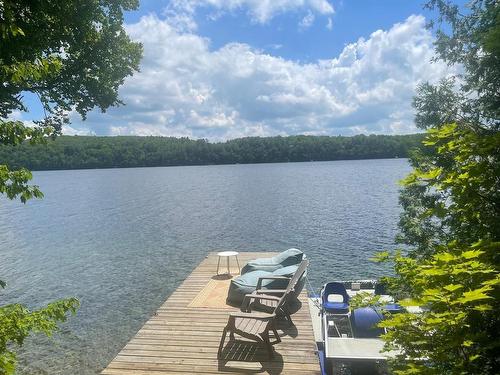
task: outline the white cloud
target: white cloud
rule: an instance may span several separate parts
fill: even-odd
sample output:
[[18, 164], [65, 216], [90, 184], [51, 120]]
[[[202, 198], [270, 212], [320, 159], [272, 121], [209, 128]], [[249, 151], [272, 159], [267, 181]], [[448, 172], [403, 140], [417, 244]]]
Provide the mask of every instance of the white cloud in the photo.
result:
[[[185, 22], [189, 17], [192, 20], [197, 9], [202, 8], [208, 8], [215, 11], [208, 17], [217, 18], [225, 12], [246, 11], [253, 22], [260, 23], [266, 23], [276, 16], [291, 11], [306, 11], [324, 15], [330, 15], [334, 13], [334, 8], [328, 0], [172, 0], [167, 8], [165, 12], [172, 20], [177, 21], [181, 18], [181, 23], [176, 22], [176, 27], [180, 25], [186, 31]], [[190, 31], [194, 28], [186, 28]]]
[[282, 44], [277, 44], [277, 43], [275, 44], [270, 44], [266, 47], [273, 49], [274, 50], [278, 50], [284, 47], [283, 46]]
[[77, 129], [69, 125], [63, 125], [62, 128], [62, 133], [65, 135], [79, 135], [83, 136], [88, 135], [95, 135], [95, 132], [87, 128], [81, 128]]
[[328, 30], [332, 30], [333, 28], [333, 22], [331, 17], [329, 17], [327, 22], [326, 27]]
[[270, 55], [252, 48], [248, 44], [230, 43], [215, 51], [209, 49], [210, 41], [192, 33], [180, 31], [152, 14], [126, 27], [131, 37], [142, 42], [144, 46], [144, 56], [140, 72], [127, 79], [119, 92], [126, 106], [111, 109], [104, 114], [92, 112], [85, 123], [73, 122], [73, 129], [83, 126], [100, 134], [124, 134], [185, 136], [217, 140], [252, 135], [322, 134], [389, 133], [405, 133], [415, 131], [411, 103], [416, 85], [425, 80], [436, 81], [447, 73], [447, 67], [441, 63], [430, 65], [429, 61], [433, 55], [432, 36], [425, 26], [423, 16], [413, 16], [385, 31], [380, 30], [345, 47], [338, 57], [313, 63], [301, 63]]
[[313, 22], [314, 24], [315, 17], [313, 13], [309, 11], [299, 23], [299, 28], [300, 30], [304, 30], [312, 26]]
[[10, 113], [9, 117], [9, 120], [12, 121], [22, 121], [23, 119], [23, 112], [19, 110], [14, 110]]

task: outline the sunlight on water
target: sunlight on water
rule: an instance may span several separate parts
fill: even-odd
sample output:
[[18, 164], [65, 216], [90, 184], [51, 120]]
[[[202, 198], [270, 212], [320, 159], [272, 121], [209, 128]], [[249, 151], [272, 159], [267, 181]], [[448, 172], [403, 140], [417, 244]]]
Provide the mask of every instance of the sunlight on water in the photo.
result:
[[25, 204], [0, 200], [0, 278], [8, 282], [8, 287], [0, 293], [1, 303], [22, 302], [34, 307], [62, 297], [77, 296], [82, 304], [77, 316], [72, 318], [53, 339], [35, 337], [29, 340], [21, 356], [21, 365], [27, 373], [58, 374], [94, 374], [105, 366], [207, 253], [215, 250], [280, 251], [294, 246], [302, 249], [311, 258], [310, 279], [317, 290], [327, 279], [374, 278], [385, 273], [383, 268], [370, 262], [369, 258], [378, 250], [393, 248], [399, 212], [397, 183], [410, 169], [405, 159], [249, 165], [61, 171], [35, 172], [35, 181], [46, 195], [43, 200]]

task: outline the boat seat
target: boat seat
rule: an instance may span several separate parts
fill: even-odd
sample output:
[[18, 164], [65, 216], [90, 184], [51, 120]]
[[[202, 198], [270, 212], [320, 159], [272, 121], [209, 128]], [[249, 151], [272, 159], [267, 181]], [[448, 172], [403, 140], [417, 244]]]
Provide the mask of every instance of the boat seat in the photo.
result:
[[[327, 312], [331, 314], [337, 314], [341, 315], [348, 314], [350, 310], [349, 307], [349, 296], [343, 283], [337, 282], [330, 282], [325, 285], [323, 289], [321, 294], [322, 304], [322, 308]], [[333, 294], [341, 297], [341, 301], [331, 301], [330, 298]]]
[[335, 314], [345, 314], [349, 313], [349, 305], [348, 303], [336, 302], [325, 302], [327, 303], [323, 303], [323, 307], [328, 313]]

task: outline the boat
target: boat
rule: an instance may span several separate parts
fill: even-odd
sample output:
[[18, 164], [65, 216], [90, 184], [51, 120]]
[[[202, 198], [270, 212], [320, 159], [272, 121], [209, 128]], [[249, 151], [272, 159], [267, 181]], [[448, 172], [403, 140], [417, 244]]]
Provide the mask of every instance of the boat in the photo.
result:
[[[394, 302], [394, 298], [385, 292], [383, 285], [375, 280], [355, 280], [353, 281], [338, 281], [330, 282], [324, 285], [319, 296], [313, 294], [309, 296], [309, 306], [321, 369], [323, 375], [330, 375], [341, 366], [347, 365], [351, 366], [351, 373], [377, 373], [379, 368], [383, 368], [387, 359], [396, 355], [397, 351], [383, 351], [384, 341], [379, 337], [385, 331], [376, 325], [384, 318], [384, 314], [389, 313], [393, 314], [403, 311], [401, 306]], [[367, 295], [377, 295], [378, 305], [362, 307], [352, 310], [349, 305], [349, 300], [360, 293]]]

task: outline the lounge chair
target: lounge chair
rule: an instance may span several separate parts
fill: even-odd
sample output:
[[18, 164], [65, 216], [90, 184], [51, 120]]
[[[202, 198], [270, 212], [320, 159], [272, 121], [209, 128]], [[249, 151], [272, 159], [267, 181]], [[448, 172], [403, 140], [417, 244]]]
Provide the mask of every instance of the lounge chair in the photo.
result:
[[253, 293], [257, 288], [258, 280], [263, 277], [270, 276], [283, 276], [272, 279], [267, 279], [262, 282], [262, 287], [267, 287], [271, 289], [285, 289], [288, 284], [288, 280], [294, 275], [298, 268], [298, 264], [278, 269], [272, 272], [264, 271], [253, 271], [234, 278], [231, 281], [228, 293], [227, 302], [235, 306], [240, 306], [242, 303], [245, 295]]
[[[297, 270], [291, 278], [287, 278], [282, 276], [264, 276], [259, 278], [256, 290], [252, 293], [245, 296], [242, 305], [242, 311], [247, 311], [248, 309], [273, 312], [279, 317], [282, 316], [286, 318], [290, 324], [293, 324], [290, 311], [290, 305], [297, 297], [295, 289], [306, 273], [309, 262], [308, 260], [302, 260]], [[284, 280], [282, 279], [289, 280], [285, 289], [274, 289], [264, 288], [263, 285], [264, 280]]]
[[[264, 287], [268, 289], [286, 289], [289, 281], [297, 272], [300, 265], [301, 261], [305, 260], [305, 256], [300, 250], [294, 249], [290, 249], [272, 258], [263, 258], [252, 261], [243, 267], [242, 274], [246, 269], [247, 272], [235, 278], [231, 281], [228, 293], [227, 302], [233, 305], [241, 305], [245, 295], [253, 293], [256, 289], [260, 289]], [[291, 296], [297, 298], [305, 284], [305, 273], [300, 273], [303, 275], [295, 283]], [[275, 264], [278, 259], [282, 263]], [[256, 269], [257, 265], [263, 269]], [[259, 281], [259, 279], [261, 284], [257, 285]]]
[[[258, 279], [257, 286], [257, 290], [251, 294], [247, 294], [244, 298], [242, 306], [242, 312], [234, 313], [230, 313], [227, 325], [223, 331], [219, 346], [218, 355], [220, 357], [223, 349], [226, 336], [229, 331], [230, 339], [234, 341], [234, 334], [259, 342], [264, 343], [271, 358], [274, 352], [272, 346], [281, 341], [276, 329], [276, 320], [277, 316], [285, 316], [291, 324], [293, 324], [287, 304], [288, 304], [293, 292], [299, 281], [305, 273], [309, 264], [308, 260], [303, 260], [300, 264], [297, 270], [291, 278], [287, 278], [282, 276], [265, 276]], [[262, 288], [263, 280], [270, 279], [289, 280], [286, 289], [268, 289]], [[272, 331], [275, 337], [276, 341], [271, 344], [269, 334]], [[268, 310], [265, 312], [252, 312], [256, 309], [263, 309]]]
[[241, 273], [243, 275], [249, 272], [256, 271], [262, 271], [273, 272], [281, 268], [299, 264], [305, 258], [305, 254], [298, 249], [292, 248], [287, 250], [286, 250], [273, 257], [267, 258], [260, 258], [253, 260], [249, 262], [242, 268]]

